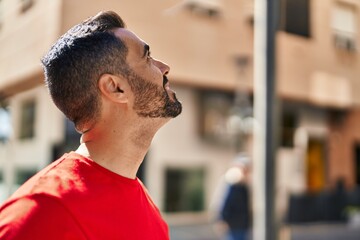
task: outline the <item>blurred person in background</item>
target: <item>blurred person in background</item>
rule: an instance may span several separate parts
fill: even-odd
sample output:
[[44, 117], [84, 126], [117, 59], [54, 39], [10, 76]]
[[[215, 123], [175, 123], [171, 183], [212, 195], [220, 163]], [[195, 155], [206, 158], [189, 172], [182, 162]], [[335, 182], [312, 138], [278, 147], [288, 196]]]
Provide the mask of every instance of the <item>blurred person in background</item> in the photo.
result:
[[168, 227], [136, 174], [156, 132], [167, 122], [181, 113], [182, 107], [175, 94], [170, 88], [167, 76], [170, 70], [168, 65], [153, 58], [150, 54], [150, 47], [134, 33], [126, 28], [124, 21], [115, 12], [107, 11], [98, 14], [73, 27], [56, 42], [42, 59], [47, 87], [54, 103], [74, 123], [77, 130], [82, 134], [80, 147], [75, 151], [66, 153], [59, 159], [38, 173], [17, 190], [0, 208], [0, 239], [131, 239], [135, 240], [154, 239], [158, 240], [169, 239]]
[[251, 219], [250, 214], [249, 172], [249, 157], [245, 154], [239, 154], [231, 164], [230, 168], [227, 170], [220, 186], [216, 198], [218, 198], [217, 209], [217, 217], [216, 230], [220, 235], [224, 235], [226, 240], [244, 240], [248, 239], [248, 234]]

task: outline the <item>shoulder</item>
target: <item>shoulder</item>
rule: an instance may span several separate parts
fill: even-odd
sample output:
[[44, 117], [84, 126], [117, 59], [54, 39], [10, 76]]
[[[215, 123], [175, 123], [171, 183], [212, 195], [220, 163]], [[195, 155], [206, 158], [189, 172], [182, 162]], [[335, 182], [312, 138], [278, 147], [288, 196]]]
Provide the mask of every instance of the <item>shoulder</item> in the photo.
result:
[[73, 153], [68, 153], [70, 154], [65, 154], [60, 158], [39, 172], [20, 187], [12, 196], [9, 200], [22, 198], [30, 195], [43, 194], [61, 198], [62, 196], [67, 194], [70, 191], [74, 192], [75, 191], [83, 186], [82, 182], [83, 180], [81, 173], [87, 169], [92, 168], [86, 163], [86, 159], [80, 155]]
[[84, 239], [80, 226], [67, 209], [63, 206], [59, 200], [51, 196], [43, 194], [35, 194], [20, 198], [11, 200], [1, 207], [0, 212], [0, 239], [27, 239], [28, 236], [32, 236], [33, 239], [64, 239], [72, 235], [78, 237], [75, 239]]

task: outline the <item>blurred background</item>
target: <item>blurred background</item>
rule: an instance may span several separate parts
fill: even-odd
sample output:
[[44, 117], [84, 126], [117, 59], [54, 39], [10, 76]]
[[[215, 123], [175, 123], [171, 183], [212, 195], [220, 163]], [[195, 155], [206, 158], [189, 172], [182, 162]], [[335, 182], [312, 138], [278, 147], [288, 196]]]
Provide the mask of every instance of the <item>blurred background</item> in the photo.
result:
[[[190, 239], [205, 240], [222, 239], [225, 229], [217, 219], [226, 195], [226, 172], [237, 161], [245, 162], [249, 168], [247, 184], [250, 194], [249, 212], [251, 216], [251, 205], [253, 140], [253, 129], [256, 124], [253, 114], [254, 90], [254, 0], [155, 0], [149, 1], [121, 0], [0, 0], [0, 201], [2, 202], [33, 174], [66, 152], [77, 148], [80, 136], [69, 121], [54, 106], [43, 84], [43, 75], [40, 59], [57, 38], [78, 22], [103, 10], [115, 10], [126, 22], [128, 27], [151, 46], [152, 55], [171, 66], [169, 79], [183, 105], [183, 114], [171, 121], [158, 132], [138, 174], [145, 184], [170, 226], [171, 239]], [[278, 145], [276, 156], [275, 212], [279, 230], [279, 239], [360, 239], [360, 53], [360, 0], [279, 0], [278, 30], [276, 36], [276, 90], [281, 110], [278, 115]]]

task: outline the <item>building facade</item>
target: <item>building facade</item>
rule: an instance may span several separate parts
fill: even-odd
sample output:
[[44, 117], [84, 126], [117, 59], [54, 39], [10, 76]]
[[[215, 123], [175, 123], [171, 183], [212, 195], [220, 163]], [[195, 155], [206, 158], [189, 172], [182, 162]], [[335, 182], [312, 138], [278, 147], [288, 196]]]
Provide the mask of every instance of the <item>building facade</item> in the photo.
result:
[[[238, 152], [246, 152], [251, 156], [252, 146], [251, 141], [253, 86], [253, 59], [254, 21], [252, 0], [197, 0], [143, 1], [140, 6], [136, 1], [35, 0], [0, 0], [0, 92], [1, 102], [11, 120], [11, 134], [0, 144], [1, 199], [5, 199], [19, 184], [52, 161], [64, 151], [75, 148], [79, 139], [72, 126], [54, 106], [43, 84], [43, 75], [39, 60], [57, 38], [76, 23], [102, 10], [110, 9], [119, 13], [127, 23], [128, 28], [134, 31], [150, 45], [154, 56], [168, 63], [171, 68], [169, 77], [184, 105], [184, 113], [169, 123], [157, 134], [141, 169], [140, 174], [154, 199], [171, 222], [177, 223], [193, 221], [206, 220], [215, 186]], [[349, 190], [360, 184], [360, 130], [356, 123], [360, 121], [360, 86], [359, 31], [360, 3], [356, 0], [281, 0], [280, 5], [279, 30], [277, 36], [277, 88], [282, 107], [280, 143], [277, 160], [277, 192], [280, 213], [284, 214], [287, 208], [289, 194], [314, 193], [333, 188], [338, 181], [343, 181]]]

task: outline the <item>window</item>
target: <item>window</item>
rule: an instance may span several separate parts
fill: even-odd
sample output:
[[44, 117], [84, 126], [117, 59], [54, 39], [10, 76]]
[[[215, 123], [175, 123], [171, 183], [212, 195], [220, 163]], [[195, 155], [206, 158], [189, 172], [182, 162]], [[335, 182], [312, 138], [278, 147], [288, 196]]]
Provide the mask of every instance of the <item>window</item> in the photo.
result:
[[282, 114], [282, 120], [281, 139], [281, 146], [284, 147], [293, 147], [294, 145], [294, 137], [295, 131], [297, 127], [297, 116], [295, 112], [294, 111], [290, 111], [284, 110]]
[[311, 193], [318, 193], [322, 191], [325, 187], [326, 173], [325, 144], [324, 140], [316, 139], [309, 139], [308, 143], [306, 161], [306, 170], [307, 186], [307, 190]]
[[166, 182], [165, 205], [165, 211], [168, 212], [200, 211], [204, 210], [204, 169], [200, 168], [190, 169], [167, 169], [166, 174]]
[[356, 42], [356, 28], [357, 30], [356, 21], [356, 14], [354, 6], [347, 4], [342, 4], [338, 3], [333, 10], [332, 19], [332, 23], [331, 23], [333, 31], [334, 40], [334, 44], [336, 48], [343, 49], [349, 51], [354, 51], [356, 48], [355, 40]]
[[235, 147], [247, 137], [245, 136], [252, 133], [252, 127], [253, 101], [252, 96], [245, 92], [237, 92], [235, 93], [215, 91], [202, 91], [200, 94], [200, 117], [199, 128], [201, 136], [208, 143], [224, 147]]
[[7, 108], [1, 108], [0, 106], [0, 142], [4, 142], [10, 137], [11, 131], [11, 127], [10, 116], [9, 112]]
[[8, 187], [4, 180], [4, 172], [3, 174], [4, 170], [2, 169], [0, 169], [0, 202], [4, 202], [8, 197]]
[[2, 7], [3, 2], [4, 1], [0, 0], [0, 31], [2, 29], [3, 23], [3, 5]]
[[18, 188], [33, 176], [35, 175], [37, 171], [35, 168], [31, 167], [32, 168], [19, 168], [15, 169], [15, 176], [14, 183], [11, 187], [11, 192], [15, 192]]
[[202, 91], [200, 94], [200, 108], [199, 110], [200, 114], [199, 128], [201, 136], [207, 143], [213, 144], [224, 147], [240, 147], [241, 143], [246, 137], [246, 135], [251, 134], [252, 130], [253, 118], [252, 119], [253, 109], [252, 110], [253, 100], [252, 96], [244, 92], [238, 92], [234, 93], [219, 91]]
[[[22, 167], [20, 168], [16, 168], [14, 172], [14, 182], [11, 186], [10, 188], [10, 192], [12, 193], [16, 191], [19, 187], [34, 175], [38, 172], [37, 171], [35, 168], [31, 167], [32, 168], [26, 168]], [[7, 189], [8, 190], [9, 192], [9, 189]]]
[[65, 117], [63, 122], [65, 126], [65, 130], [64, 134], [65, 136], [64, 140], [60, 143], [54, 145], [52, 151], [53, 155], [52, 160], [54, 161], [61, 157], [62, 156], [64, 152], [68, 152], [71, 151], [79, 145], [81, 134], [80, 134], [75, 130], [74, 123], [69, 120]]
[[27, 101], [22, 104], [21, 109], [19, 136], [20, 139], [30, 139], [34, 137], [35, 133], [35, 121], [36, 105], [35, 100], [29, 100], [31, 101]]
[[289, 33], [299, 35], [305, 37], [310, 37], [310, 0], [281, 0], [281, 11], [280, 28], [284, 31]]
[[25, 12], [30, 9], [33, 5], [34, 4], [34, 0], [20, 0], [21, 2], [21, 12]]
[[184, 3], [186, 8], [188, 8], [192, 13], [205, 16], [212, 17], [216, 17], [220, 15], [222, 9], [222, 5], [220, 1], [218, 0], [185, 0]]
[[231, 114], [231, 111], [233, 107], [234, 99], [233, 95], [222, 92], [205, 91], [201, 93], [201, 103], [200, 108], [201, 112], [200, 127], [200, 132], [202, 137], [208, 142], [220, 145], [224, 145], [227, 146], [232, 144], [232, 139], [230, 135], [230, 130], [228, 124], [228, 120]]
[[355, 170], [354, 168], [355, 172], [355, 182], [357, 186], [360, 186], [360, 144], [356, 144], [355, 147], [355, 164], [354, 162]]
[[37, 170], [33, 169], [17, 169], [16, 171], [15, 180], [15, 184], [19, 186], [26, 182], [29, 179], [34, 175], [36, 174]]

